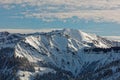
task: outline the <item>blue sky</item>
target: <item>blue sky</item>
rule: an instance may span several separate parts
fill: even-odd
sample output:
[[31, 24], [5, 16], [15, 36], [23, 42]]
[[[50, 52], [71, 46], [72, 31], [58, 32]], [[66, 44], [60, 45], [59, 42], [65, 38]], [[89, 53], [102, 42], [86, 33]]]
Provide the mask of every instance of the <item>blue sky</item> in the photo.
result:
[[56, 28], [69, 28], [80, 29], [86, 32], [89, 32], [94, 33], [100, 35], [116, 35], [114, 36], [120, 35], [120, 0], [0, 0], [0, 29], [31, 29]]

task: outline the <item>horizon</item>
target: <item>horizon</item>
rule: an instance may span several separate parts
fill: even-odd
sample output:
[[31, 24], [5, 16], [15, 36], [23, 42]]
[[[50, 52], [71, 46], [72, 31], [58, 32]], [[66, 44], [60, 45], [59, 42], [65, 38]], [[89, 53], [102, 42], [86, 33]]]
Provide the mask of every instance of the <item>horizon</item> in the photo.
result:
[[31, 1], [33, 0], [21, 0], [17, 1], [13, 0], [0, 0], [0, 29], [19, 29], [17, 30], [24, 29], [32, 29], [36, 30], [41, 29], [59, 29], [68, 28], [79, 29], [85, 32], [92, 33], [103, 36], [120, 36], [120, 14], [120, 1], [118, 0], [91, 0], [93, 1], [85, 0], [60, 0], [62, 1], [57, 0], [51, 1], [53, 0], [47, 0], [41, 1], [37, 0]]
[[[31, 28], [27, 29], [19, 29], [15, 28], [17, 29], [0, 29], [0, 32], [4, 32], [15, 33], [27, 34], [31, 33], [42, 32], [50, 32], [56, 30], [70, 29], [75, 29], [73, 28], [48, 28], [34, 29], [29, 29]], [[116, 37], [120, 37], [119, 35], [115, 36], [117, 35], [101, 35], [94, 33], [99, 31], [96, 31], [84, 30], [80, 29], [76, 29], [74, 30], [79, 30], [89, 34], [93, 34], [101, 36], [105, 37], [103, 36], [107, 37], [111, 37], [111, 38], [113, 37], [118, 38]]]

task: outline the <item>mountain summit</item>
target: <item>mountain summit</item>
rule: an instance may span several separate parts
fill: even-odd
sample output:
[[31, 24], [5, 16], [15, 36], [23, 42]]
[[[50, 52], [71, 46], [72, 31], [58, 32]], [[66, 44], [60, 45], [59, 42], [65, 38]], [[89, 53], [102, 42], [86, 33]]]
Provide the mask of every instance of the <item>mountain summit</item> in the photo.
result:
[[119, 42], [112, 41], [93, 34], [88, 34], [79, 30], [71, 29], [64, 29], [62, 30], [56, 30], [46, 33], [41, 33], [21, 34], [16, 34], [5, 32], [1, 32], [0, 35], [0, 64], [0, 80], [119, 80], [120, 78], [120, 64], [119, 66], [120, 60], [120, 53]]

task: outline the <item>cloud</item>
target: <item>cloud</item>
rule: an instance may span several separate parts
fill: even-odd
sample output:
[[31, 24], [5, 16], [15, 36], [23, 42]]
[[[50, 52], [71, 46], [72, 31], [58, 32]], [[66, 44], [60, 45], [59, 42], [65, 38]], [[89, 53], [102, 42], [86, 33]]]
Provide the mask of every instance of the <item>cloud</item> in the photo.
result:
[[66, 12], [62, 12], [50, 13], [36, 13], [32, 12], [34, 13], [27, 13], [29, 12], [22, 13], [26, 16], [24, 17], [32, 17], [44, 19], [52, 19], [53, 20], [57, 18], [58, 19], [66, 20], [65, 19], [76, 17], [75, 16], [79, 18], [80, 19], [84, 19], [90, 21], [88, 20], [93, 20], [97, 22], [105, 22], [103, 21], [112, 22], [120, 22], [120, 13], [119, 15], [120, 11], [120, 10], [101, 10], [103, 11], [95, 10], [83, 10], [81, 11]]
[[[22, 12], [20, 12], [24, 17], [35, 18], [39, 18], [46, 21], [52, 21], [57, 19], [64, 20], [69, 18], [73, 18], [75, 16], [79, 18], [77, 19], [93, 20], [97, 22], [105, 21], [110, 22], [115, 22], [120, 23], [120, 0], [0, 0], [0, 6], [1, 4], [3, 8], [10, 8], [8, 7], [15, 8], [15, 7], [10, 7], [16, 4], [23, 8], [24, 6], [24, 8], [28, 7], [27, 9]], [[6, 7], [4, 6], [7, 5]]]
[[0, 29], [0, 32], [2, 32], [6, 31], [12, 33], [20, 33], [25, 34], [23, 33], [27, 34], [25, 33], [30, 33], [43, 32], [50, 32], [54, 30], [62, 30], [59, 28], [47, 28], [45, 29]]
[[120, 36], [102, 36], [104, 37], [111, 40], [118, 41], [120, 42]]
[[14, 5], [9, 5], [5, 4], [7, 5], [2, 5], [2, 7], [8, 10], [9, 10], [15, 7]]
[[0, 4], [21, 4], [26, 3], [26, 5], [35, 6], [48, 5], [46, 6], [51, 5], [51, 6], [54, 5], [52, 6], [57, 5], [54, 7], [58, 6], [56, 7], [61, 6], [65, 6], [65, 7], [69, 6], [70, 8], [70, 6], [74, 8], [75, 10], [75, 8], [79, 8], [83, 9], [88, 8], [103, 9], [107, 9], [118, 8], [120, 7], [120, 1], [118, 0], [0, 0]]

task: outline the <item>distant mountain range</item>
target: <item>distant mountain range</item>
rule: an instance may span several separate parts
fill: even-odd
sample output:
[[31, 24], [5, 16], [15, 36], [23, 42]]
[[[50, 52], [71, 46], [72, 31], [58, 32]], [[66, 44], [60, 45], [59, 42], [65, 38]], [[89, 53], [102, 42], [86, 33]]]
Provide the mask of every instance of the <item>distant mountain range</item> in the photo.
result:
[[107, 39], [94, 34], [88, 34], [79, 30], [71, 29], [64, 29], [62, 30], [54, 30], [50, 32], [40, 32], [24, 34], [17, 33], [1, 32], [0, 33], [0, 80], [120, 80], [120, 42], [109, 40]]

